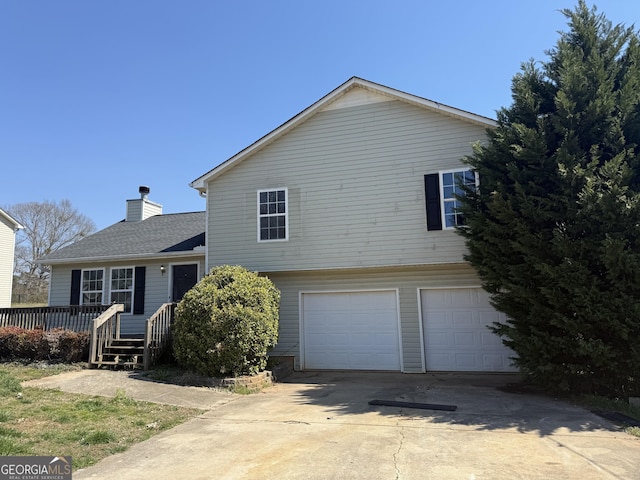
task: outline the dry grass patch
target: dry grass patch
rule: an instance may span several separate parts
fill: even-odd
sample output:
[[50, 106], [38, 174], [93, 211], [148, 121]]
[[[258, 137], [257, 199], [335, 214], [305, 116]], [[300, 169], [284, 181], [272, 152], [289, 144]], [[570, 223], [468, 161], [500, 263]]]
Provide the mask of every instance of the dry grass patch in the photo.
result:
[[125, 450], [131, 446], [197, 415], [200, 410], [135, 401], [120, 393], [113, 398], [108, 398], [66, 393], [58, 390], [21, 387], [20, 381], [38, 377], [39, 372], [31, 372], [27, 366], [13, 368], [6, 365], [0, 366], [0, 455], [41, 455], [72, 456], [74, 470], [92, 465], [105, 457]]

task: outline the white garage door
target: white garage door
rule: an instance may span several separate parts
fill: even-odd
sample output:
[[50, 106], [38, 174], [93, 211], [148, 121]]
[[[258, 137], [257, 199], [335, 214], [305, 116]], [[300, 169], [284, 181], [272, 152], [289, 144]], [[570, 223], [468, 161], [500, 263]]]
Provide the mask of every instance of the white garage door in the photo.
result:
[[503, 345], [500, 338], [491, 332], [487, 327], [495, 321], [505, 322], [504, 314], [495, 310], [489, 303], [488, 294], [480, 288], [463, 288], [459, 289], [438, 289], [421, 291], [421, 302], [426, 361], [427, 371], [461, 371], [500, 372], [517, 371], [511, 364], [509, 357], [515, 356], [514, 352]]
[[303, 356], [305, 369], [345, 369], [368, 370], [400, 370], [400, 350], [399, 343], [397, 301], [395, 291], [376, 291], [372, 292], [311, 293], [302, 293], [303, 331]]

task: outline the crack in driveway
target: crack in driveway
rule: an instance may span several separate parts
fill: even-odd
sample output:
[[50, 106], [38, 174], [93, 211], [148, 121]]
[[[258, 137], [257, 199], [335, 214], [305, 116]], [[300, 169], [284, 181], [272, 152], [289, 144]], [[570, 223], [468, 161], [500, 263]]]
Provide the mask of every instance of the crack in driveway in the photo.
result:
[[396, 480], [399, 480], [400, 476], [400, 469], [398, 465], [398, 457], [403, 447], [405, 440], [404, 427], [400, 426], [398, 421], [395, 426], [399, 427], [400, 438], [400, 442], [396, 451], [393, 455], [394, 464], [394, 468], [396, 473]]

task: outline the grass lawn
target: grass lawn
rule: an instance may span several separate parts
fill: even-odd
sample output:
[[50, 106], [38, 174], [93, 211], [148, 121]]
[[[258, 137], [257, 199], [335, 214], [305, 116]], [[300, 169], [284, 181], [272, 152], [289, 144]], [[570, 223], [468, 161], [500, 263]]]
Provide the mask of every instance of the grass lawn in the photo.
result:
[[105, 457], [125, 450], [132, 445], [179, 424], [199, 414], [200, 410], [137, 401], [127, 398], [124, 394], [111, 398], [66, 393], [58, 390], [22, 387], [19, 382], [80, 368], [76, 366], [42, 367], [0, 363], [0, 455], [39, 455], [72, 456], [74, 470], [92, 465]]

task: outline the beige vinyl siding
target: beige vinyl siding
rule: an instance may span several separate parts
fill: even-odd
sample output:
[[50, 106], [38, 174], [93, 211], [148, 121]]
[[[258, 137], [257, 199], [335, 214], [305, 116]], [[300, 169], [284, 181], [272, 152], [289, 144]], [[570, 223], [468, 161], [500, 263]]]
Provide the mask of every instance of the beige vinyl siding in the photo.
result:
[[13, 224], [9, 223], [4, 217], [0, 215], [0, 308], [9, 308], [11, 304], [12, 281], [15, 244], [15, 234]]
[[472, 268], [464, 264], [442, 266], [362, 269], [339, 271], [311, 272], [272, 272], [266, 274], [280, 290], [282, 295], [280, 312], [279, 341], [271, 355], [295, 355], [295, 367], [300, 368], [300, 309], [299, 298], [301, 292], [318, 292], [361, 291], [387, 289], [398, 289], [402, 347], [404, 371], [408, 373], [424, 372], [424, 368], [421, 323], [418, 304], [420, 288], [441, 287], [479, 286], [480, 282]]
[[133, 200], [127, 200], [126, 209], [126, 221], [132, 221], [137, 222], [148, 218], [152, 216], [162, 214], [162, 207], [161, 205], [150, 201], [146, 199], [135, 199]]
[[[464, 250], [463, 239], [451, 231], [427, 232], [423, 175], [461, 166], [460, 158], [472, 152], [471, 144], [484, 137], [484, 127], [398, 101], [386, 101], [321, 112], [211, 182], [207, 191], [208, 232], [208, 267], [223, 264], [241, 264], [251, 269], [269, 271], [323, 269], [461, 262]], [[289, 241], [284, 242], [257, 242], [256, 190], [288, 188]]]
[[[164, 303], [170, 302], [170, 264], [188, 264], [197, 263], [199, 276], [203, 276], [205, 272], [204, 267], [204, 259], [192, 258], [183, 259], [173, 258], [169, 261], [153, 261], [135, 264], [124, 262], [105, 263], [90, 265], [83, 264], [67, 265], [53, 265], [52, 270], [49, 297], [49, 304], [53, 306], [58, 305], [69, 305], [71, 285], [71, 272], [75, 269], [92, 269], [105, 268], [105, 279], [109, 279], [110, 269], [114, 267], [132, 267], [145, 266], [145, 308], [144, 315], [122, 314], [121, 319], [121, 334], [126, 336], [132, 334], [143, 334], [146, 320]], [[166, 266], [166, 273], [162, 276], [160, 265]], [[105, 290], [105, 301], [108, 301], [108, 292]]]

